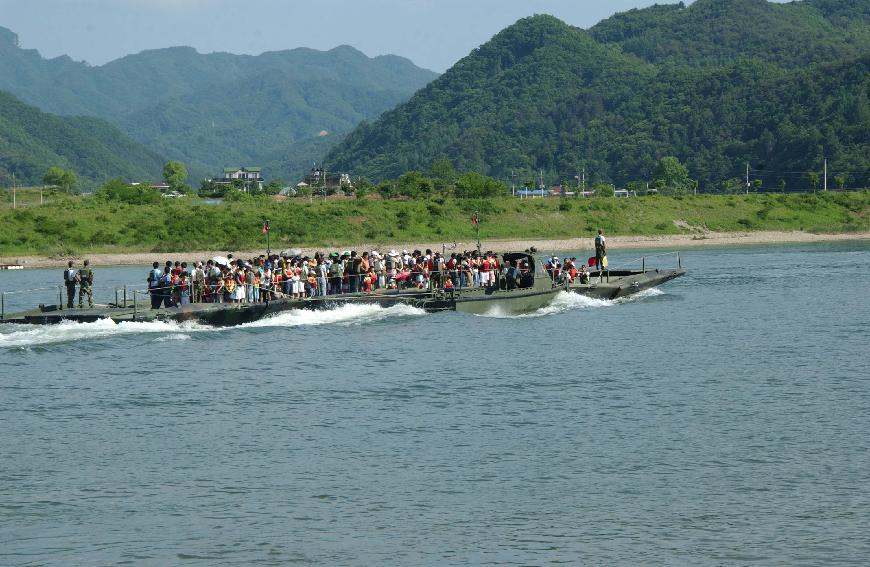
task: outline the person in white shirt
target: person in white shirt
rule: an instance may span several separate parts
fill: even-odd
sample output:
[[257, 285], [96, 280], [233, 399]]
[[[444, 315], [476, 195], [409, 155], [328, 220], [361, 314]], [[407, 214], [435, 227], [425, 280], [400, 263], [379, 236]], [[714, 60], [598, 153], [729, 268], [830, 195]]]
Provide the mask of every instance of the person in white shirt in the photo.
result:
[[68, 261], [68, 269], [64, 271], [64, 282], [66, 286], [67, 294], [67, 308], [74, 308], [74, 301], [76, 293], [76, 285], [78, 281], [78, 272], [73, 267], [73, 261]]
[[603, 230], [598, 228], [598, 233], [595, 239], [595, 249], [596, 265], [599, 269], [600, 279], [603, 279], [604, 271], [603, 261], [606, 256], [606, 240], [603, 234]]

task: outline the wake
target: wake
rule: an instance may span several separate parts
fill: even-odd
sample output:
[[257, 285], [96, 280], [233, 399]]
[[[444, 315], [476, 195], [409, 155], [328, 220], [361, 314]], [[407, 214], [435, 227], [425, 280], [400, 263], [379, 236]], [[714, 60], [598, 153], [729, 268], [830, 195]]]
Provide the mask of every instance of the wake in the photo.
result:
[[608, 300], [593, 298], [569, 292], [560, 292], [550, 304], [533, 312], [519, 315], [504, 312], [500, 309], [496, 308], [480, 316], [485, 317], [510, 319], [517, 318], [535, 318], [571, 312], [612, 307], [612, 306], [644, 300], [665, 294], [660, 289], [652, 288], [631, 295], [613, 300]]
[[164, 342], [189, 340], [192, 334], [207, 332], [238, 332], [245, 329], [258, 328], [289, 328], [326, 325], [344, 326], [363, 325], [394, 318], [421, 316], [426, 311], [405, 305], [398, 305], [385, 308], [375, 305], [347, 304], [334, 309], [316, 311], [308, 310], [295, 310], [283, 312], [254, 322], [232, 327], [215, 327], [194, 322], [153, 321], [149, 322], [126, 322], [116, 323], [109, 319], [86, 323], [66, 321], [56, 325], [0, 325], [0, 349], [24, 348], [89, 340], [95, 340], [135, 335], [157, 335], [155, 342]]

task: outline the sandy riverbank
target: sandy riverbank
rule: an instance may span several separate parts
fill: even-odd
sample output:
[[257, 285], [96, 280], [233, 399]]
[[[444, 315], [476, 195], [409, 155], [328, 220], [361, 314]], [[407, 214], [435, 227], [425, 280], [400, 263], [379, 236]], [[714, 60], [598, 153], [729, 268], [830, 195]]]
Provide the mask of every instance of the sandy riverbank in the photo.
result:
[[[653, 248], [682, 249], [709, 246], [726, 246], [756, 244], [767, 244], [870, 240], [870, 232], [839, 234], [816, 234], [804, 232], [786, 232], [761, 231], [738, 233], [714, 233], [649, 236], [608, 236], [609, 249], [642, 249]], [[93, 266], [130, 265], [148, 265], [154, 261], [162, 262], [168, 259], [198, 260], [228, 254], [226, 250], [203, 251], [108, 253], [69, 257], [9, 256], [0, 257], [0, 264], [18, 264], [31, 268], [65, 267], [68, 260], [79, 261], [87, 257]], [[484, 249], [499, 252], [525, 249], [532, 246], [542, 251], [559, 251], [592, 250], [592, 236], [582, 238], [543, 240], [488, 240], [483, 243]], [[409, 249], [426, 249], [441, 250], [443, 244], [447, 244], [448, 252], [453, 250], [453, 243], [433, 242], [417, 242], [400, 244], [366, 243], [339, 247], [343, 249], [370, 250], [374, 249], [382, 251]], [[261, 254], [262, 250], [250, 251], [233, 251], [235, 257], [248, 258]], [[456, 242], [456, 250], [468, 250], [476, 248], [474, 242]], [[302, 247], [303, 254], [313, 255], [315, 249]]]

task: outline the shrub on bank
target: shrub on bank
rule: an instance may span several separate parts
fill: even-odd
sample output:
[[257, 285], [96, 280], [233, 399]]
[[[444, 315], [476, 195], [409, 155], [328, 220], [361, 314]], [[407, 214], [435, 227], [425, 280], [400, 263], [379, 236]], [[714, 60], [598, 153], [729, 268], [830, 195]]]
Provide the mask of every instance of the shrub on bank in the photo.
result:
[[869, 230], [870, 192], [788, 195], [687, 195], [679, 199], [660, 195], [656, 198], [566, 199], [514, 199], [509, 197], [462, 199], [440, 196], [410, 200], [326, 200], [290, 199], [286, 201], [247, 196], [219, 204], [209, 204], [193, 199], [160, 199], [142, 204], [136, 202], [139, 194], [117, 187], [92, 197], [70, 197], [61, 202], [18, 209], [0, 209], [0, 255], [47, 255], [107, 251], [173, 251], [215, 249], [256, 249], [266, 246], [261, 229], [263, 220], [270, 219], [272, 247], [307, 246], [335, 247], [366, 243], [382, 245], [419, 241], [472, 243], [477, 239], [471, 216], [479, 213], [481, 239], [564, 238], [589, 236], [602, 227], [608, 234], [659, 235], [704, 231], [805, 230], [832, 232], [857, 232]]

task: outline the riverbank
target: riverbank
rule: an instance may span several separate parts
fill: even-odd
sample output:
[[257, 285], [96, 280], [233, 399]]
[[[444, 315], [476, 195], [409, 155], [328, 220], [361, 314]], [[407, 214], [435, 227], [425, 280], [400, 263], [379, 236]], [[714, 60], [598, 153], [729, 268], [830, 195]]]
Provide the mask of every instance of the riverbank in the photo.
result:
[[[694, 234], [635, 236], [607, 236], [610, 250], [625, 249], [683, 249], [699, 247], [849, 241], [870, 240], [870, 232], [827, 234], [820, 234], [797, 231], [758, 231], [737, 233], [709, 232]], [[262, 254], [264, 249], [239, 251], [225, 250], [210, 250], [163, 252], [104, 253], [58, 257], [34, 256], [12, 256], [0, 257], [0, 264], [19, 264], [27, 268], [44, 268], [65, 267], [68, 260], [80, 261], [87, 257], [93, 266], [134, 265], [147, 265], [155, 261], [163, 262], [168, 259], [193, 261], [233, 252], [235, 257], [248, 258]], [[591, 251], [592, 235], [583, 238], [563, 239], [487, 240], [482, 243], [483, 249], [498, 252], [523, 250], [532, 246], [542, 251]], [[300, 248], [305, 255], [312, 255], [316, 251], [330, 251], [335, 249], [376, 250], [382, 251], [423, 249], [441, 250], [445, 246], [448, 253], [454, 250], [473, 250], [476, 246], [475, 242], [453, 242], [421, 242], [407, 243], [364, 243], [328, 248]]]
[[433, 248], [455, 243], [460, 250], [474, 248], [478, 229], [470, 219], [480, 217], [479, 237], [487, 248], [500, 249], [585, 250], [598, 228], [613, 237], [611, 245], [675, 248], [698, 245], [812, 241], [816, 239], [849, 238], [870, 233], [870, 191], [840, 193], [660, 196], [631, 198], [517, 199], [506, 197], [487, 199], [438, 198], [410, 200], [275, 201], [269, 198], [252, 198], [217, 205], [169, 199], [155, 205], [129, 205], [94, 197], [70, 198], [65, 202], [17, 210], [0, 210], [0, 261], [28, 265], [58, 265], [70, 258], [90, 257], [95, 265], [150, 262], [154, 258], [200, 258], [230, 251], [246, 256], [266, 250], [266, 238], [261, 229], [266, 218], [270, 222], [269, 243], [272, 250], [299, 248], [304, 250]]

